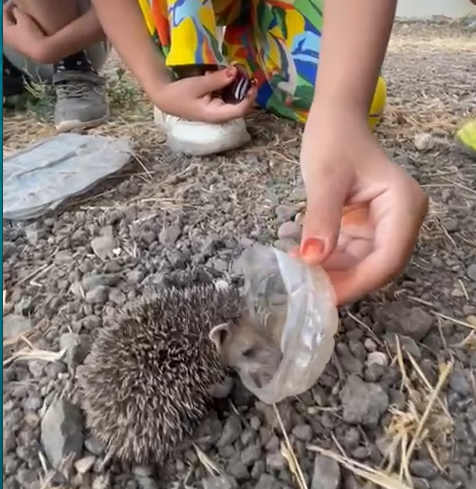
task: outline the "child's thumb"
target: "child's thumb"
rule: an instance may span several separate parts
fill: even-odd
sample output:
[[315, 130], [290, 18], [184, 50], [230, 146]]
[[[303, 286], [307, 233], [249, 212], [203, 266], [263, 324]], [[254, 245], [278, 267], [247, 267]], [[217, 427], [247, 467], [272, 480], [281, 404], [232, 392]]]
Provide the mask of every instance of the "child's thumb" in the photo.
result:
[[313, 188], [308, 194], [307, 207], [303, 222], [303, 229], [300, 253], [303, 259], [311, 264], [319, 264], [327, 258], [334, 250], [337, 244], [340, 230], [341, 220], [345, 199], [345, 193], [344, 189], [335, 191], [331, 191], [320, 184], [318, 188]]

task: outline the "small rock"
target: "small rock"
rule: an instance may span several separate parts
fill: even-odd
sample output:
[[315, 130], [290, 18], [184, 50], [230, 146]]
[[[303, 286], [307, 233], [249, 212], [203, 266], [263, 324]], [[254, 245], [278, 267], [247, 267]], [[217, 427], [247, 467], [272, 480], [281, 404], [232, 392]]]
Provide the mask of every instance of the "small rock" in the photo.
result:
[[222, 434], [216, 446], [219, 448], [224, 446], [231, 445], [241, 436], [242, 430], [242, 426], [239, 417], [235, 415], [231, 415], [226, 422], [224, 426]]
[[281, 487], [281, 485], [279, 481], [274, 477], [268, 474], [264, 473], [259, 477], [259, 479], [257, 483], [254, 487], [256, 488], [254, 489], [277, 489]]
[[86, 293], [85, 299], [87, 303], [92, 304], [103, 304], [107, 301], [109, 288], [106, 286], [101, 285], [94, 288]]
[[202, 480], [203, 489], [234, 489], [238, 487], [237, 481], [230, 477], [222, 476], [216, 476], [214, 477], [210, 477]]
[[84, 444], [87, 450], [94, 455], [98, 456], [102, 455], [103, 451], [103, 448], [101, 444], [96, 438], [92, 437], [87, 437], [84, 443]]
[[62, 250], [58, 252], [57, 252], [54, 258], [54, 263], [57, 265], [62, 265], [70, 263], [73, 258], [72, 253], [66, 250]]
[[364, 342], [364, 345], [365, 349], [369, 352], [375, 352], [377, 349], [377, 345], [374, 340], [373, 340], [370, 338], [366, 338]]
[[288, 198], [289, 202], [299, 202], [306, 201], [307, 199], [306, 191], [304, 186], [296, 186], [290, 194]]
[[12, 338], [19, 336], [32, 328], [33, 324], [31, 319], [21, 315], [13, 314], [9, 314], [3, 317], [3, 340], [7, 339]]
[[476, 282], [476, 263], [474, 263], [469, 266], [467, 270], [467, 274], [470, 279]]
[[434, 465], [430, 460], [414, 460], [410, 462], [410, 472], [417, 477], [428, 479], [433, 479], [438, 473], [437, 469]]
[[423, 339], [434, 325], [434, 317], [419, 307], [407, 308], [401, 306], [403, 305], [396, 303], [391, 303], [379, 311], [378, 315], [385, 326], [387, 333], [396, 333], [404, 335], [418, 341]]
[[414, 140], [414, 144], [417, 150], [423, 152], [428, 151], [432, 149], [436, 146], [436, 142], [434, 138], [428, 133], [418, 133], [417, 135], [416, 133]]
[[90, 470], [93, 466], [95, 462], [96, 458], [96, 457], [91, 455], [83, 458], [75, 462], [74, 466], [77, 472], [81, 474], [84, 474]]
[[90, 244], [93, 251], [101, 260], [105, 260], [111, 255], [113, 251], [117, 246], [116, 241], [113, 236], [111, 232], [107, 232], [101, 236], [92, 239]]
[[379, 384], [369, 383], [365, 382], [355, 375], [350, 375], [347, 380], [341, 392], [341, 399], [343, 406], [343, 417], [344, 421], [350, 424], [362, 424], [368, 426], [373, 426], [377, 425], [382, 415], [387, 409], [389, 405], [389, 398], [388, 394]]
[[421, 349], [413, 339], [407, 336], [397, 335], [393, 333], [389, 333], [384, 335], [383, 339], [388, 345], [390, 349], [393, 353], [397, 353], [397, 336], [399, 341], [401, 350], [411, 355], [416, 360], [421, 360]]
[[262, 451], [260, 444], [254, 444], [247, 447], [242, 451], [241, 458], [242, 461], [245, 466], [248, 467], [252, 466], [254, 463], [260, 459]]
[[287, 464], [285, 459], [281, 452], [276, 452], [274, 453], [269, 453], [266, 457], [266, 464], [269, 468], [277, 470], [281, 470], [285, 468]]
[[287, 252], [296, 247], [297, 245], [298, 244], [294, 241], [289, 239], [280, 239], [276, 241], [275, 241], [273, 245], [277, 249], [281, 251]]
[[383, 366], [387, 366], [388, 364], [388, 359], [386, 354], [382, 352], [375, 351], [368, 354], [367, 359], [367, 365], [377, 364], [378, 365]]
[[341, 474], [339, 464], [333, 459], [318, 454], [315, 456], [313, 477], [311, 484], [311, 489], [336, 489], [339, 487]]
[[65, 458], [71, 456], [73, 461], [81, 456], [83, 445], [83, 415], [78, 407], [65, 400], [56, 400], [49, 406], [44, 415], [41, 422], [41, 442], [47, 457], [52, 466], [58, 469]]
[[94, 478], [94, 480], [92, 484], [92, 489], [109, 489], [110, 487], [110, 476], [109, 472], [104, 474], [98, 475]]
[[300, 235], [300, 228], [295, 222], [291, 221], [287, 221], [280, 225], [278, 229], [277, 234], [279, 240], [288, 240], [299, 241]]
[[136, 477], [136, 481], [138, 486], [139, 486], [139, 489], [158, 489], [158, 485], [152, 478], [148, 477]]
[[471, 384], [464, 371], [460, 370], [455, 370], [450, 374], [449, 381], [449, 385], [452, 390], [456, 392], [462, 396], [469, 396], [472, 392], [472, 388]]
[[293, 206], [285, 205], [279, 205], [276, 209], [276, 214], [279, 222], [282, 223], [287, 221], [291, 221], [296, 213], [297, 213], [297, 209]]
[[299, 440], [306, 442], [310, 441], [312, 439], [313, 433], [312, 429], [309, 425], [305, 424], [295, 426], [292, 431], [292, 434]]
[[238, 481], [248, 480], [250, 476], [247, 468], [241, 460], [237, 460], [229, 463], [227, 467], [227, 472]]
[[176, 225], [171, 226], [163, 228], [159, 235], [159, 242], [163, 245], [167, 247], [173, 246], [179, 238], [181, 234], [181, 230], [180, 226]]
[[81, 364], [87, 355], [89, 350], [89, 346], [86, 342], [84, 337], [74, 333], [64, 333], [60, 338], [59, 344], [61, 350], [65, 350], [65, 360], [68, 365], [73, 366]]

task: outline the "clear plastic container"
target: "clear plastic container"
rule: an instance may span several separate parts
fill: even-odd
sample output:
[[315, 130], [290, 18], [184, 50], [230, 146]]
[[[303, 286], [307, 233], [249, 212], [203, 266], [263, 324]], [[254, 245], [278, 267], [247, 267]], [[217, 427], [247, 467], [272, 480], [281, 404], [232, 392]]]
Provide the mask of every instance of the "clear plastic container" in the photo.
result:
[[338, 328], [338, 316], [333, 289], [325, 272], [319, 267], [309, 267], [300, 260], [272, 247], [255, 244], [248, 248], [237, 261], [237, 269], [245, 278], [245, 294], [251, 314], [256, 321], [257, 327], [263, 328], [267, 335], [279, 345], [283, 355], [281, 363], [273, 378], [267, 385], [260, 387], [256, 385], [252, 378], [243, 373], [240, 374], [244, 385], [262, 401], [268, 404], [276, 403], [288, 397], [298, 395], [306, 391], [314, 385], [332, 356], [335, 344], [334, 337]]

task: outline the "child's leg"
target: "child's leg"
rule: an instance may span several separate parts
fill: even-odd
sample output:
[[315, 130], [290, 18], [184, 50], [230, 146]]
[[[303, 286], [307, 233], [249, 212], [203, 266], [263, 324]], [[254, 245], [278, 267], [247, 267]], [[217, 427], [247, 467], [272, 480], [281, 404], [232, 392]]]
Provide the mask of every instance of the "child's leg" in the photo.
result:
[[[226, 49], [231, 59], [246, 65], [250, 73], [256, 78], [258, 89], [257, 103], [263, 108], [283, 117], [301, 122], [306, 120], [313, 99], [315, 80], [318, 68], [322, 22], [322, 8], [323, 0], [297, 0], [286, 2], [275, 0], [250, 0], [251, 8], [248, 22], [227, 27], [225, 38]], [[386, 96], [385, 84], [382, 78], [379, 83], [371, 112], [374, 116], [368, 119], [371, 125], [375, 124], [383, 108]]]

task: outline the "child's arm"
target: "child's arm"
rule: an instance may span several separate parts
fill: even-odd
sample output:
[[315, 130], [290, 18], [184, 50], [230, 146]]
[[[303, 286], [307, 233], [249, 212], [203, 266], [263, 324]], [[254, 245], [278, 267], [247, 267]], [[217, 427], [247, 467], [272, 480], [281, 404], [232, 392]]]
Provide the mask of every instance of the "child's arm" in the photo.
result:
[[148, 31], [139, 7], [136, 0], [91, 0], [98, 18], [106, 35], [117, 52], [152, 101], [156, 98], [157, 93], [163, 85], [170, 81], [170, 75], [165, 66], [165, 61], [158, 48], [154, 43]]
[[[353, 301], [385, 285], [403, 270], [412, 253], [418, 237], [420, 227], [428, 210], [428, 199], [416, 181], [397, 165], [391, 162], [370, 130], [367, 118], [378, 75], [386, 51], [397, 4], [397, 0], [325, 0], [322, 41], [315, 95], [303, 136], [301, 152], [301, 167], [307, 193], [307, 208], [304, 220], [301, 250], [313, 264], [321, 263], [328, 270], [340, 305]], [[352, 229], [346, 228], [348, 244], [338, 243], [344, 206], [357, 206], [369, 211], [366, 222], [353, 222]], [[353, 264], [345, 270], [332, 270], [330, 263], [337, 260], [341, 254]]]
[[325, 2], [322, 41], [315, 95], [309, 123], [311, 127], [316, 118], [352, 116], [358, 118], [362, 124], [367, 124], [367, 117], [380, 69], [384, 59], [395, 15], [397, 0], [332, 0]]

